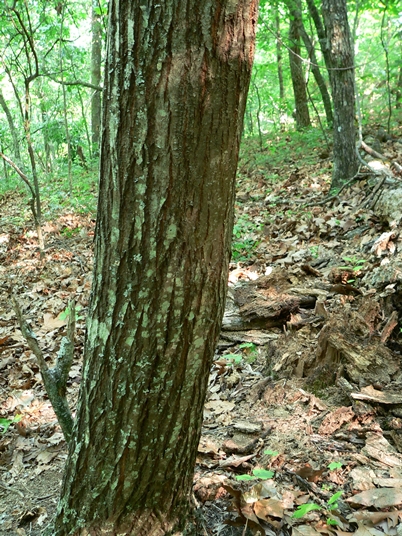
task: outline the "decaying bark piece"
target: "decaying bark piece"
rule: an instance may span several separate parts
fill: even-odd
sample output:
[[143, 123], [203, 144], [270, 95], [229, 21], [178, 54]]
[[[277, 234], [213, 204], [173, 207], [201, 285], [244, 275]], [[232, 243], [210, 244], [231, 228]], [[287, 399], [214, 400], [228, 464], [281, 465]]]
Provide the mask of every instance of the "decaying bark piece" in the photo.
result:
[[314, 309], [317, 298], [326, 298], [330, 291], [331, 286], [327, 285], [327, 289], [315, 288], [301, 288], [292, 286], [292, 282], [287, 279], [286, 270], [275, 270], [271, 275], [261, 277], [254, 281], [241, 283], [230, 289], [228, 294], [222, 329], [226, 331], [238, 331], [256, 329], [267, 329], [275, 327], [283, 327], [292, 320], [292, 316], [297, 314], [300, 308]]
[[369, 325], [357, 312], [345, 309], [342, 314], [338, 313], [331, 316], [319, 335], [316, 359], [309, 365], [310, 369], [323, 364], [336, 364], [343, 365], [347, 376], [353, 382], [359, 384], [363, 380], [367, 383], [387, 383], [396, 376], [399, 370], [399, 359], [381, 342], [380, 338], [372, 335]]

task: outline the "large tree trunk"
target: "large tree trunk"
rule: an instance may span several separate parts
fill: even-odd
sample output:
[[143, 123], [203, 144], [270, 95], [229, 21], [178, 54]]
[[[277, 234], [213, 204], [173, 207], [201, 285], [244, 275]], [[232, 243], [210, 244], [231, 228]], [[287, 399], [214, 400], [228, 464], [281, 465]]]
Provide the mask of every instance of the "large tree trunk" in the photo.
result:
[[99, 202], [95, 250], [95, 267], [79, 403], [54, 531], [57, 536], [71, 534], [156, 536], [181, 532], [188, 519], [190, 494], [208, 376], [224, 309], [233, 218], [234, 185], [241, 129], [253, 58], [257, 0], [166, 0], [162, 2], [131, 0], [112, 0], [109, 9], [109, 29], [104, 100]]
[[338, 189], [346, 182], [355, 175], [358, 169], [358, 162], [356, 153], [354, 91], [354, 54], [347, 15], [346, 0], [323, 0], [322, 9], [327, 39], [326, 45], [330, 69], [329, 70], [334, 112], [334, 128], [333, 132], [334, 142], [334, 147], [333, 151], [334, 161], [331, 189]]
[[295, 102], [295, 116], [297, 129], [301, 129], [310, 126], [310, 119], [308, 105], [306, 85], [304, 76], [301, 56], [300, 39], [300, 31], [302, 26], [301, 13], [295, 0], [288, 0], [287, 2], [289, 9], [290, 18], [289, 27], [289, 38], [290, 42], [289, 51], [289, 59], [292, 83]]

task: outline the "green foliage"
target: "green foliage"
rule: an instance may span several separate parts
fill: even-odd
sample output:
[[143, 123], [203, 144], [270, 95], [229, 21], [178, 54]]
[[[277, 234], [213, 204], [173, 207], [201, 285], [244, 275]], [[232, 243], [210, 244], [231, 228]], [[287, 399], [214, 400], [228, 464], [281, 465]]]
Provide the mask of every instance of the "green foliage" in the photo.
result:
[[328, 509], [331, 510], [338, 508], [338, 504], [337, 501], [341, 496], [343, 492], [341, 491], [340, 491], [331, 496], [331, 497], [328, 501]]
[[326, 522], [328, 526], [329, 525], [337, 526], [340, 523], [335, 519], [331, 518], [327, 518]]
[[[69, 317], [71, 313], [71, 309], [70, 307], [66, 307], [66, 309], [59, 314], [58, 318], [61, 320], [65, 320]], [[82, 306], [78, 304], [75, 306], [76, 316], [76, 320], [78, 321], [83, 319], [83, 317], [77, 314], [78, 312], [82, 310]]]
[[321, 510], [320, 506], [314, 503], [307, 503], [298, 506], [297, 510], [293, 513], [292, 517], [295, 518], [301, 518], [305, 516], [308, 512], [315, 510]]
[[252, 255], [259, 242], [257, 233], [261, 230], [261, 224], [256, 224], [248, 216], [241, 216], [235, 224], [233, 229], [232, 252], [232, 259], [234, 262], [243, 261], [247, 261]]
[[254, 343], [248, 342], [250, 343], [246, 342], [239, 345], [239, 349], [242, 349], [245, 353], [247, 362], [252, 363], [253, 363], [258, 356], [258, 352], [257, 347]]
[[42, 192], [44, 200], [43, 212], [46, 218], [52, 218], [63, 212], [72, 211], [85, 214], [89, 213], [95, 215], [97, 204], [97, 170], [84, 171], [80, 168], [73, 167], [73, 188], [70, 196], [69, 187], [69, 182], [67, 178], [67, 173], [58, 175], [57, 177], [50, 177], [42, 182]]
[[332, 471], [338, 469], [342, 467], [342, 463], [340, 462], [331, 462], [328, 466], [328, 468]]
[[0, 418], [0, 433], [4, 435], [12, 423], [17, 423], [22, 420], [22, 415], [17, 414], [13, 419]]
[[263, 480], [267, 480], [272, 478], [274, 476], [274, 472], [269, 470], [263, 469], [255, 469], [252, 471], [253, 475], [253, 476], [246, 474], [236, 476], [236, 480], [241, 481]]
[[366, 263], [366, 259], [360, 259], [356, 256], [355, 256], [350, 257], [346, 256], [342, 258], [344, 261], [348, 263], [348, 265], [340, 266], [339, 269], [346, 270], [358, 271], [362, 269], [363, 265]]
[[231, 353], [223, 355], [224, 359], [226, 359], [230, 361], [235, 364], [240, 364], [243, 358], [244, 357], [240, 354]]
[[[303, 504], [298, 506], [297, 510], [293, 513], [292, 518], [301, 518], [305, 516], [309, 512], [315, 510], [325, 510], [330, 511], [338, 509], [338, 503], [337, 501], [341, 496], [343, 492], [339, 491], [332, 495], [327, 502], [327, 507], [325, 508], [315, 503], [309, 503]], [[327, 520], [327, 524], [332, 525], [337, 525], [338, 521], [330, 517]]]
[[278, 451], [274, 451], [267, 449], [269, 450], [264, 450], [264, 454], [274, 457], [278, 455], [279, 453]]

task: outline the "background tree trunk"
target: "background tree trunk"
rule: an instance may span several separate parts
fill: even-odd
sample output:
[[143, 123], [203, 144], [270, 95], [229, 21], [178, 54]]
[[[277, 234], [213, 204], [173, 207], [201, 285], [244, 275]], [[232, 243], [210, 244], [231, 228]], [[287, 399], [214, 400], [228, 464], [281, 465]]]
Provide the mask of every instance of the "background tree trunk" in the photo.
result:
[[18, 132], [15, 125], [12, 114], [2, 93], [0, 88], [0, 106], [3, 110], [6, 116], [13, 142], [13, 157], [17, 163], [21, 166], [21, 158], [19, 142]]
[[300, 29], [302, 25], [301, 14], [294, 0], [288, 0], [288, 4], [290, 17], [289, 30], [289, 38], [290, 42], [289, 49], [289, 59], [291, 74], [295, 103], [295, 112], [296, 126], [298, 130], [310, 126], [310, 120], [306, 87], [301, 56], [300, 41]]
[[159, 536], [183, 529], [190, 510], [189, 500], [208, 377], [224, 308], [233, 219], [234, 184], [242, 122], [253, 59], [257, 0], [186, 0], [145, 1], [112, 0], [109, 9], [109, 29], [103, 114], [99, 203], [96, 236], [94, 277], [77, 419], [69, 452], [54, 535], [91, 534]]
[[354, 90], [354, 55], [347, 15], [346, 0], [323, 0], [322, 9], [327, 38], [326, 46], [330, 65], [329, 71], [332, 93], [334, 112], [334, 142], [333, 155], [334, 163], [331, 188], [339, 188], [353, 176], [355, 175], [358, 169], [358, 162], [356, 152]]
[[279, 93], [280, 105], [282, 108], [285, 95], [284, 83], [283, 76], [283, 71], [282, 48], [282, 44], [280, 28], [280, 17], [278, 3], [275, 3], [274, 6], [275, 30], [276, 40], [276, 47], [277, 67], [279, 87]]
[[325, 28], [324, 26], [318, 10], [315, 4], [315, 0], [306, 0], [307, 5], [309, 13], [314, 23], [317, 33], [319, 41], [321, 51], [323, 55], [324, 61], [327, 69], [331, 69], [330, 68], [331, 61], [327, 44], [327, 38]]
[[303, 24], [300, 30], [302, 39], [309, 55], [311, 62], [311, 70], [313, 74], [319, 89], [323, 103], [326, 116], [327, 124], [332, 126], [333, 122], [333, 117], [331, 100], [327, 85], [321, 73], [318, 63], [314, 48], [314, 45], [306, 31]]
[[[91, 83], [96, 86], [100, 86], [101, 82], [101, 68], [102, 36], [102, 25], [97, 10], [99, 8], [99, 4], [98, 0], [92, 0], [92, 24], [91, 69]], [[95, 90], [92, 96], [91, 109], [92, 152], [95, 156], [99, 155], [100, 132], [101, 114], [101, 93], [99, 90]]]

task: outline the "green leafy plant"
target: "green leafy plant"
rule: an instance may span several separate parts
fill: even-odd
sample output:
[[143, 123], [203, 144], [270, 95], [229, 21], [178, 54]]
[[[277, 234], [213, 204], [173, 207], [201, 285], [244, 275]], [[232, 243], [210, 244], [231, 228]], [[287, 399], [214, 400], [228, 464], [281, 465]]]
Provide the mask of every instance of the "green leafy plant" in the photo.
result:
[[273, 457], [278, 455], [279, 453], [278, 451], [274, 451], [267, 449], [269, 450], [264, 450], [264, 454], [268, 455]]
[[241, 481], [250, 481], [259, 479], [260, 480], [267, 480], [273, 477], [274, 476], [274, 472], [269, 470], [263, 469], [259, 469], [257, 468], [252, 471], [253, 477], [252, 475], [244, 474], [236, 476], [236, 480]]
[[359, 259], [358, 257], [354, 256], [352, 257], [343, 257], [343, 260], [348, 263], [348, 264], [344, 266], [340, 266], [339, 269], [346, 270], [348, 270], [352, 269], [352, 271], [357, 271], [361, 270], [366, 261], [365, 259]]
[[293, 513], [292, 517], [295, 518], [301, 518], [305, 516], [308, 512], [315, 510], [321, 510], [322, 507], [314, 503], [307, 503], [298, 506], [297, 510]]
[[77, 227], [73, 228], [65, 227], [66, 228], [62, 229], [60, 233], [67, 238], [71, 238], [78, 234], [81, 230], [81, 227]]
[[[59, 319], [62, 320], [66, 320], [70, 315], [71, 311], [70, 307], [66, 307], [66, 309], [62, 312], [59, 315]], [[83, 319], [84, 317], [77, 314], [81, 309], [82, 311], [82, 306], [78, 304], [75, 308], [76, 314], [76, 321], [79, 321]]]
[[332, 471], [336, 469], [338, 469], [342, 467], [342, 463], [340, 462], [331, 462], [328, 466], [328, 468]]
[[223, 358], [228, 360], [235, 364], [240, 364], [243, 358], [241, 354], [230, 353], [228, 354], [223, 355]]
[[0, 432], [1, 434], [5, 434], [11, 424], [16, 423], [17, 423], [22, 420], [22, 415], [17, 414], [13, 419], [0, 418]]
[[255, 223], [246, 216], [243, 216], [238, 219], [233, 228], [232, 255], [232, 260], [236, 262], [239, 261], [245, 261], [249, 260], [255, 248], [258, 246], [259, 242], [255, 237], [256, 233], [260, 231], [261, 225]]
[[247, 358], [246, 358], [249, 363], [253, 363], [257, 357], [258, 356], [258, 352], [257, 347], [254, 343], [248, 342], [246, 342], [239, 345], [239, 349], [242, 349], [246, 354]]
[[[292, 518], [301, 518], [305, 516], [309, 512], [315, 510], [323, 510], [329, 512], [338, 509], [338, 500], [341, 496], [343, 492], [339, 491], [332, 495], [327, 502], [326, 508], [323, 507], [315, 503], [309, 503], [303, 504], [298, 506], [297, 510], [293, 513]], [[332, 517], [328, 517], [326, 521], [328, 525], [337, 525], [338, 521]]]

